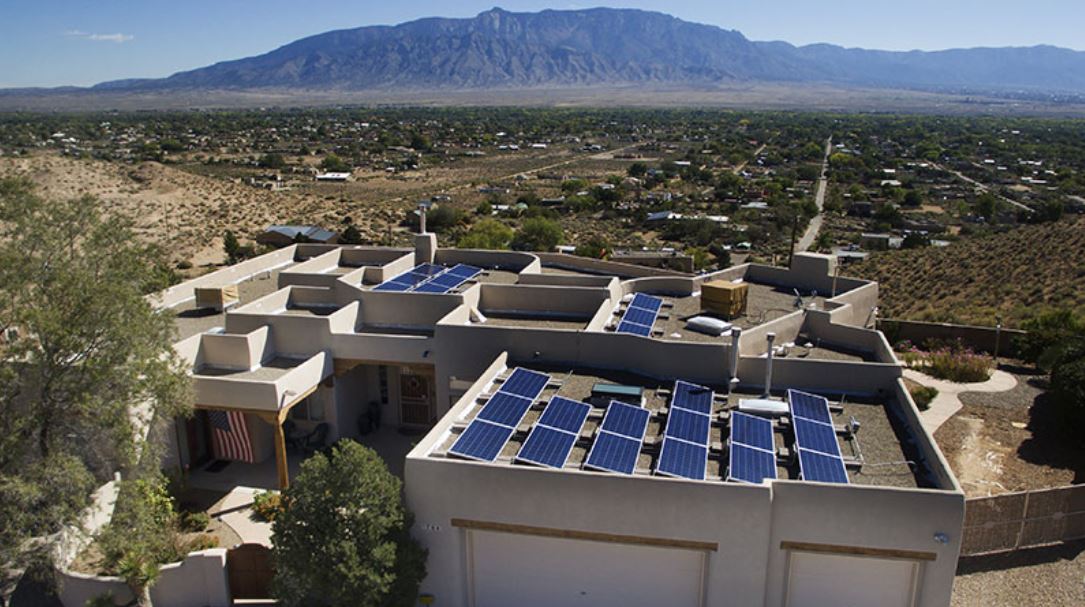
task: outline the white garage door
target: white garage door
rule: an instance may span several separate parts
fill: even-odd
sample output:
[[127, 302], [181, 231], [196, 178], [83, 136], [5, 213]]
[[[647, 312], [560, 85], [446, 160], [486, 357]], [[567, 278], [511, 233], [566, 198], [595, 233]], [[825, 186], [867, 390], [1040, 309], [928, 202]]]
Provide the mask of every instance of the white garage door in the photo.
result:
[[470, 541], [472, 554], [473, 586], [476, 607], [519, 607], [580, 605], [636, 607], [695, 607], [701, 604], [704, 552], [697, 551], [472, 530]]
[[815, 553], [793, 552], [791, 556], [788, 596], [788, 607], [911, 607], [914, 603], [914, 584], [918, 564], [913, 561]]

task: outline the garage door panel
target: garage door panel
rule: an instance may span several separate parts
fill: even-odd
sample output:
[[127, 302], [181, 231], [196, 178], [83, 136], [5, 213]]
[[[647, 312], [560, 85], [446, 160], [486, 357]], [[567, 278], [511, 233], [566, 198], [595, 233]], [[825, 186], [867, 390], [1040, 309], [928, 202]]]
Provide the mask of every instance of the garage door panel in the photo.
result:
[[659, 607], [663, 605], [679, 607], [701, 605], [704, 553], [696, 551], [475, 530], [471, 532], [471, 542], [474, 598], [476, 607], [579, 605]]
[[788, 607], [910, 607], [914, 604], [913, 597], [915, 576], [918, 564], [914, 561], [815, 553], [793, 552], [790, 557]]

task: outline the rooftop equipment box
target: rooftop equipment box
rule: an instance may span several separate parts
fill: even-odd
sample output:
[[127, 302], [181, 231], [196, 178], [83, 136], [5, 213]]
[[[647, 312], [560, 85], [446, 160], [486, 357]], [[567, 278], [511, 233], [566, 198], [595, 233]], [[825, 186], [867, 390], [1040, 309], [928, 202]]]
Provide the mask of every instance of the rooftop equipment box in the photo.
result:
[[701, 292], [701, 305], [703, 310], [709, 311], [729, 319], [739, 316], [745, 313], [747, 307], [748, 293], [748, 283], [735, 283], [727, 281], [718, 280], [703, 284]]
[[196, 308], [202, 309], [209, 308], [218, 311], [222, 311], [240, 302], [239, 301], [238, 287], [235, 284], [221, 287], [197, 287], [195, 290]]

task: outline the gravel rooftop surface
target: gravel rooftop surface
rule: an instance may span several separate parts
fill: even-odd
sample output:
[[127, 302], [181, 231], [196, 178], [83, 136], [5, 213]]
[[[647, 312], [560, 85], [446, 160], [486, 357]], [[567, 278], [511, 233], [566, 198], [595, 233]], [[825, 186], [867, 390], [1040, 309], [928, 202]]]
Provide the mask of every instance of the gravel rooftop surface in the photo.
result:
[[[184, 339], [206, 331], [214, 327], [225, 326], [225, 314], [221, 312], [217, 313], [207, 310], [198, 310], [194, 308], [194, 299], [174, 308], [176, 313], [175, 322], [178, 332], [178, 339]], [[239, 305], [244, 305], [277, 290], [277, 280], [279, 272], [287, 267], [274, 270], [269, 273], [264, 273], [247, 280], [238, 283]]]

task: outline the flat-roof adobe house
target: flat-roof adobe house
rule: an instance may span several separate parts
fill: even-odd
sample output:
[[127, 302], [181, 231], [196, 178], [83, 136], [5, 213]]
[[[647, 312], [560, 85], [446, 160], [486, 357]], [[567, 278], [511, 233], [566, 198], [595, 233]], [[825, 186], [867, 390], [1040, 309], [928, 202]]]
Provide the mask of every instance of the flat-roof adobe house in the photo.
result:
[[[430, 550], [423, 592], [438, 605], [876, 605], [947, 606], [961, 542], [964, 496], [903, 385], [900, 366], [882, 333], [872, 330], [879, 291], [875, 283], [837, 276], [834, 256], [798, 254], [789, 269], [749, 263], [702, 276], [560, 254], [441, 249], [432, 235], [421, 234], [412, 249], [296, 244], [171, 288], [159, 295], [158, 304], [176, 309], [180, 352], [191, 368], [199, 415], [176, 423], [174, 463], [194, 471], [211, 458], [239, 461], [224, 482], [289, 484], [294, 447], [344, 440], [398, 441], [387, 463], [405, 479], [406, 501], [417, 517], [413, 533]], [[702, 310], [700, 290], [709, 281], [746, 282], [749, 297], [743, 314], [725, 321]], [[237, 285], [240, 303], [225, 311], [195, 308], [194, 289]]]

